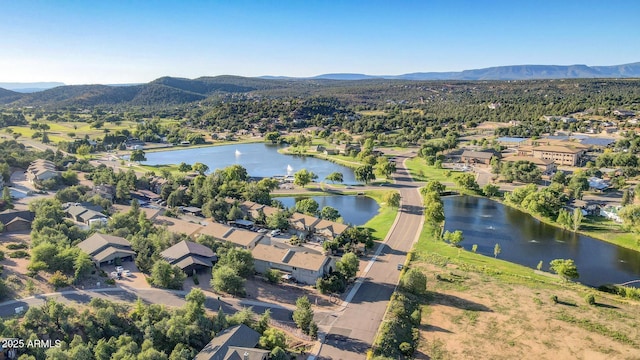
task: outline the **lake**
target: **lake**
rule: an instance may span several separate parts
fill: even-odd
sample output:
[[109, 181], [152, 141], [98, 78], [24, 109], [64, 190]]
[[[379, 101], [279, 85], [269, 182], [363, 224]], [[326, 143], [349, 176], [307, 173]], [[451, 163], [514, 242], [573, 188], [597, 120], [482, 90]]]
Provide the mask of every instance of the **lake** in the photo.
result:
[[446, 218], [445, 231], [463, 230], [464, 239], [461, 245], [470, 252], [473, 244], [478, 244], [477, 252], [489, 256], [493, 256], [493, 250], [496, 243], [500, 244], [502, 251], [498, 258], [533, 268], [542, 260], [544, 264], [543, 270], [549, 271], [549, 262], [554, 259], [574, 259], [580, 276], [578, 282], [595, 287], [605, 284], [618, 284], [633, 280], [640, 279], [640, 252], [635, 251], [548, 225], [521, 211], [503, 205], [490, 199], [466, 196], [443, 197]]
[[278, 150], [281, 146], [262, 143], [252, 143], [244, 144], [204, 147], [180, 150], [153, 152], [146, 153], [147, 161], [141, 163], [147, 165], [157, 165], [178, 164], [182, 162], [189, 164], [200, 162], [206, 164], [211, 171], [236, 164], [240, 165], [247, 169], [249, 175], [255, 177], [266, 177], [291, 175], [304, 168], [318, 175], [317, 181], [323, 181], [327, 175], [333, 172], [342, 172], [345, 184], [354, 184], [358, 183], [355, 179], [353, 170], [347, 167], [333, 163], [329, 161], [307, 156], [287, 155], [280, 154]]
[[[312, 197], [319, 205], [319, 210], [326, 206], [330, 206], [337, 209], [344, 219], [344, 223], [355, 225], [363, 225], [378, 213], [380, 207], [374, 199], [364, 196], [320, 196], [316, 197]], [[298, 201], [306, 197], [278, 197], [273, 199], [281, 201], [287, 207], [292, 207]]]

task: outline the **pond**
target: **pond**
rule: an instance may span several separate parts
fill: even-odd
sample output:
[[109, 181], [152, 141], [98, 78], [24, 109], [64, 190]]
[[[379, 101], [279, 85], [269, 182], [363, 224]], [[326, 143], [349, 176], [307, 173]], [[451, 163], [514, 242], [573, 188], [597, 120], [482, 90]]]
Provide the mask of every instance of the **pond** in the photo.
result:
[[317, 181], [323, 181], [327, 175], [333, 172], [342, 172], [345, 184], [356, 184], [353, 170], [349, 168], [329, 161], [307, 156], [285, 155], [278, 153], [280, 146], [262, 143], [243, 144], [205, 147], [180, 150], [153, 152], [146, 153], [147, 160], [142, 164], [149, 165], [161, 165], [185, 163], [191, 164], [198, 162], [206, 164], [212, 170], [224, 168], [231, 165], [238, 164], [247, 169], [249, 175], [255, 177], [266, 177], [291, 175], [304, 168], [318, 175]]
[[471, 250], [473, 243], [478, 245], [477, 252], [489, 256], [493, 256], [493, 250], [496, 243], [500, 244], [502, 250], [498, 258], [533, 268], [542, 260], [544, 264], [543, 270], [549, 271], [549, 262], [554, 259], [574, 259], [580, 276], [578, 282], [595, 287], [605, 284], [618, 284], [633, 280], [640, 279], [640, 252], [635, 251], [545, 224], [527, 214], [489, 199], [466, 196], [443, 197], [446, 218], [445, 231], [463, 230], [464, 239], [461, 245], [467, 250]]
[[[377, 202], [372, 198], [364, 196], [320, 196], [316, 197], [312, 197], [319, 205], [319, 210], [326, 206], [330, 206], [337, 209], [344, 219], [344, 223], [355, 225], [363, 225], [377, 214], [380, 208]], [[274, 199], [281, 201], [288, 208], [293, 206], [298, 201], [306, 197], [279, 197]]]

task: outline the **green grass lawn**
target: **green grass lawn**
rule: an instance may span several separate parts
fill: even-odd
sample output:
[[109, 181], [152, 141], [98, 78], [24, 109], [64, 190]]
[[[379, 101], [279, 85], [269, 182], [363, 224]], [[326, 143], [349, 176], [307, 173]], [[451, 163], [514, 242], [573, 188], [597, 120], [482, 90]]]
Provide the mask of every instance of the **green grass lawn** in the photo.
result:
[[396, 218], [398, 209], [383, 204], [383, 195], [392, 190], [370, 190], [365, 192], [365, 195], [374, 199], [380, 206], [378, 214], [367, 222], [363, 227], [370, 228], [373, 232], [374, 239], [382, 241], [386, 236]]
[[434, 228], [426, 222], [418, 242], [414, 245], [412, 261], [432, 263], [439, 265], [444, 265], [445, 263], [456, 264], [460, 269], [474, 271], [501, 278], [510, 282], [525, 283], [536, 286], [542, 284], [558, 284], [563, 282], [559, 278], [537, 273], [534, 269], [524, 266], [499, 259], [499, 254], [497, 259], [492, 257], [476, 253], [452, 246], [440, 240], [436, 240], [434, 234]]
[[640, 235], [625, 231], [622, 225], [603, 217], [585, 217], [581, 225], [579, 232], [589, 236], [627, 248], [640, 251]]

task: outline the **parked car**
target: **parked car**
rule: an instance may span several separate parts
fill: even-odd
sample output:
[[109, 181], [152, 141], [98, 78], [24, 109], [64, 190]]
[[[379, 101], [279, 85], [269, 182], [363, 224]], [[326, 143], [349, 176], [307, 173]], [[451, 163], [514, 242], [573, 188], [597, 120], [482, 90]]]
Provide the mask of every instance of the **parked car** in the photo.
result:
[[403, 268], [403, 264], [398, 264], [397, 267], [398, 270], [402, 270]]
[[124, 268], [121, 266], [116, 266], [115, 269], [116, 272], [120, 273], [124, 271]]
[[281, 233], [281, 231], [277, 229], [276, 230], [272, 230], [270, 234], [270, 235], [274, 237], [280, 235]]
[[268, 229], [260, 229], [256, 232], [264, 234], [268, 232]]

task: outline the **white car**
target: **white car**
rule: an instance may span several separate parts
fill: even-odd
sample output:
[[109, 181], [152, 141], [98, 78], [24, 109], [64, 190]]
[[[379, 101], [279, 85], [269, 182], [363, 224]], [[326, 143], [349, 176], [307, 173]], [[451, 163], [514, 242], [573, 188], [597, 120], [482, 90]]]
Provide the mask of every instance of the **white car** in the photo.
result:
[[115, 269], [116, 272], [121, 273], [125, 270], [124, 269], [122, 266], [116, 266]]
[[124, 270], [122, 273], [123, 276], [128, 277], [132, 277], [133, 275], [130, 270]]
[[276, 229], [276, 230], [271, 231], [270, 235], [273, 237], [277, 236], [281, 234], [281, 231]]

